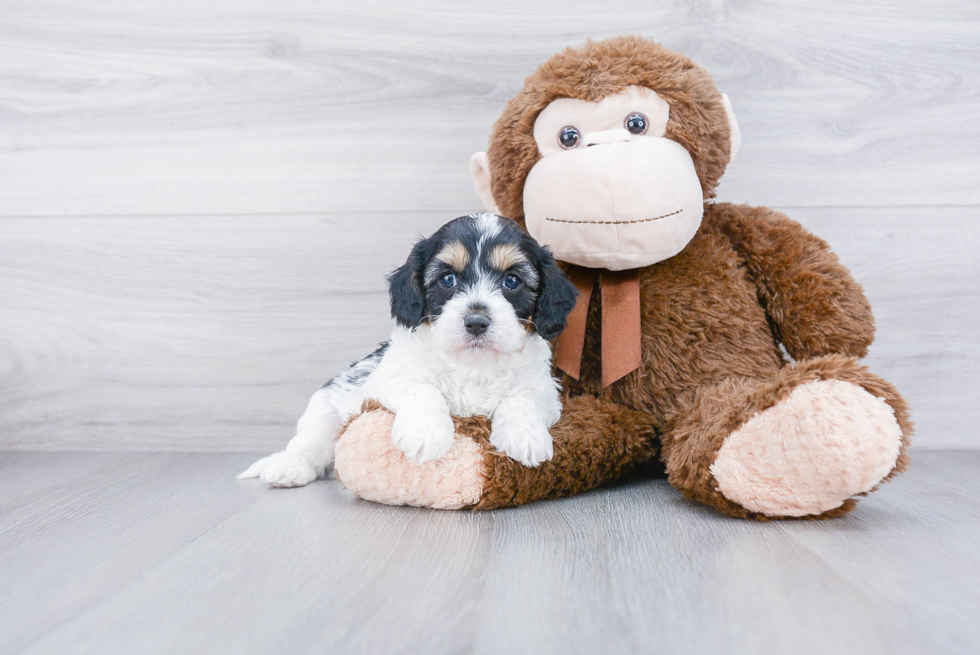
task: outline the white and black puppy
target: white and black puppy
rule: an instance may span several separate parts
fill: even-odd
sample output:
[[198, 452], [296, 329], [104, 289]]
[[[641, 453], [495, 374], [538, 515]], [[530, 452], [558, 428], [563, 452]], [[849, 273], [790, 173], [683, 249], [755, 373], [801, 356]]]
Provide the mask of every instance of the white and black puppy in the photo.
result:
[[414, 247], [406, 263], [389, 276], [391, 312], [396, 324], [390, 341], [315, 392], [286, 449], [255, 462], [239, 478], [258, 477], [275, 486], [302, 486], [322, 475], [333, 458], [334, 441], [343, 423], [360, 409], [364, 399], [375, 398], [396, 415], [391, 436], [397, 447], [420, 463], [440, 458], [450, 449], [455, 435], [451, 415], [490, 417], [492, 446], [526, 465], [536, 466], [554, 455], [549, 429], [561, 414], [558, 382], [552, 377], [550, 340], [561, 333], [578, 294], [549, 253], [512, 220], [481, 212], [453, 220]]

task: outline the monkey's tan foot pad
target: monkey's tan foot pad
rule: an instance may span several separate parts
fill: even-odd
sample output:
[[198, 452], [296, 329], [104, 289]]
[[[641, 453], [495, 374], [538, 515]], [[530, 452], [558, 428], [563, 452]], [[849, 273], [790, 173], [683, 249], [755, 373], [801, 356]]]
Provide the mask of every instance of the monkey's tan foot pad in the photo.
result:
[[566, 399], [564, 416], [551, 430], [554, 441], [554, 458], [535, 468], [528, 468], [493, 449], [489, 444], [490, 422], [484, 418], [453, 418], [456, 429], [455, 441], [447, 455], [438, 460], [419, 464], [405, 455], [393, 444], [390, 433], [395, 416], [375, 401], [367, 401], [360, 415], [354, 418], [341, 433], [336, 444], [334, 467], [337, 476], [348, 489], [362, 498], [383, 504], [420, 506], [441, 509], [490, 509], [519, 505], [536, 500], [567, 496], [594, 488], [618, 478], [631, 466], [655, 455], [653, 431], [646, 416], [614, 404], [589, 398]]
[[817, 380], [798, 386], [779, 403], [755, 415], [727, 437], [710, 469], [723, 496], [747, 509], [773, 517], [818, 515], [838, 507], [853, 496], [870, 491], [895, 467], [902, 443], [902, 431], [891, 406], [859, 386], [839, 380]]

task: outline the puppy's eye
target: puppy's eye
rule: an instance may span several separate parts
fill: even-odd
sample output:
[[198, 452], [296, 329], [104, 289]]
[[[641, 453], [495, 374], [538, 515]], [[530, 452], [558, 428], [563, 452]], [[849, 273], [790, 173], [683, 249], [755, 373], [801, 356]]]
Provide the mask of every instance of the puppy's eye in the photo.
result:
[[504, 277], [503, 282], [503, 286], [508, 289], [513, 290], [519, 289], [523, 282], [515, 275], [509, 274]]
[[646, 133], [648, 128], [648, 121], [645, 115], [638, 112], [634, 112], [627, 116], [624, 122], [624, 126], [632, 135], [641, 135]]
[[564, 149], [569, 149], [577, 147], [580, 141], [580, 133], [578, 129], [573, 126], [567, 126], [562, 128], [558, 137], [560, 146]]
[[447, 273], [439, 278], [439, 282], [440, 286], [446, 289], [452, 288], [456, 286], [457, 282], [455, 274], [451, 273]]

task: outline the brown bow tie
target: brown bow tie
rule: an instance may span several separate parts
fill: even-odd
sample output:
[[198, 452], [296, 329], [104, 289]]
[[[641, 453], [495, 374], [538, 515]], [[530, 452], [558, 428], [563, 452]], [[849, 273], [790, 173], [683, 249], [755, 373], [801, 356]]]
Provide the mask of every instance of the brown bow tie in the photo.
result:
[[639, 367], [642, 361], [641, 350], [641, 330], [639, 269], [616, 271], [570, 266], [567, 275], [581, 294], [567, 321], [567, 327], [558, 338], [555, 355], [556, 366], [576, 380], [580, 377], [588, 311], [592, 292], [597, 278], [600, 282], [602, 318], [601, 329], [601, 346], [602, 386], [606, 387]]

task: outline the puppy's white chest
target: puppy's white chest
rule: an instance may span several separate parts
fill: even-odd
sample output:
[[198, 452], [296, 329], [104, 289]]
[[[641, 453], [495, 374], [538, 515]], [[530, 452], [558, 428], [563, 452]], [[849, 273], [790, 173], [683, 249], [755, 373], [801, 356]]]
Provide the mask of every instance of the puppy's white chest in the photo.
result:
[[513, 385], [514, 372], [505, 367], [464, 367], [460, 368], [447, 368], [439, 377], [439, 384], [452, 414], [459, 416], [491, 416]]

